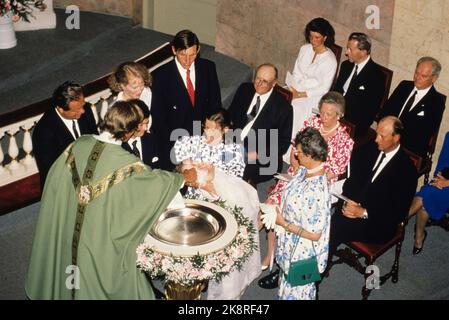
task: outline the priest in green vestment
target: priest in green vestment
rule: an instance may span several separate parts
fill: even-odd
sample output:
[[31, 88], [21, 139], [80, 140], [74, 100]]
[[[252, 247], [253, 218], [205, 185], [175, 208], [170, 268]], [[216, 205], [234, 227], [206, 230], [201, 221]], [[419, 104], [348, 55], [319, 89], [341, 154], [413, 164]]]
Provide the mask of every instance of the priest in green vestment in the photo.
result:
[[132, 101], [115, 103], [108, 111], [100, 128], [103, 132], [99, 135], [84, 135], [71, 144], [52, 166], [45, 183], [33, 245], [31, 259], [26, 282], [26, 293], [30, 299], [154, 299], [153, 291], [145, 275], [136, 266], [136, 249], [150, 229], [153, 223], [175, 197], [185, 181], [186, 185], [195, 180], [196, 172], [190, 171], [183, 175], [159, 170], [153, 170], [144, 164], [136, 157], [122, 148], [121, 143], [129, 139], [143, 120], [143, 113]]

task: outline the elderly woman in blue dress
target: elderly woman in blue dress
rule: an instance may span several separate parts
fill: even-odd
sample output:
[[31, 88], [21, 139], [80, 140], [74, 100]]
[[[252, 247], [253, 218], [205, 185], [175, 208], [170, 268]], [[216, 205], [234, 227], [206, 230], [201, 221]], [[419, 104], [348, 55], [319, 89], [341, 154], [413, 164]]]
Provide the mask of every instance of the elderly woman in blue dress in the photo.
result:
[[[300, 167], [297, 174], [284, 189], [280, 206], [276, 206], [275, 225], [274, 229], [278, 235], [278, 239], [276, 255], [276, 260], [282, 271], [280, 279], [278, 298], [284, 300], [312, 300], [316, 298], [316, 290], [315, 283], [292, 287], [286, 280], [291, 261], [308, 259], [316, 255], [318, 263], [318, 269], [321, 274], [324, 270], [327, 264], [330, 221], [331, 197], [324, 167], [327, 155], [327, 144], [317, 129], [311, 128], [306, 128], [295, 136], [295, 148], [294, 153], [300, 163]], [[261, 209], [265, 212], [270, 212], [267, 204]], [[264, 216], [264, 221], [269, 225], [270, 218]], [[292, 252], [297, 242], [296, 250]]]
[[449, 208], [449, 132], [447, 132], [443, 144], [433, 178], [428, 184], [424, 185], [416, 195], [409, 211], [409, 218], [416, 214], [415, 243], [413, 249], [413, 254], [415, 255], [421, 253], [427, 234], [425, 227], [430, 217], [433, 220], [440, 220], [445, 214]]

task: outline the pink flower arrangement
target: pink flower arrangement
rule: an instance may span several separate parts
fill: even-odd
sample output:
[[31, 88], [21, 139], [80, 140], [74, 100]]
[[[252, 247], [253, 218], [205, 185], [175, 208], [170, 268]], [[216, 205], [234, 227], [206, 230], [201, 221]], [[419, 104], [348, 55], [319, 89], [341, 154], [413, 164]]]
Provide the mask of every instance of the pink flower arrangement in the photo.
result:
[[252, 223], [242, 213], [242, 208], [237, 207], [233, 208], [227, 207], [224, 201], [215, 201], [214, 203], [224, 208], [233, 214], [239, 226], [237, 234], [233, 241], [221, 250], [216, 252], [205, 255], [197, 255], [189, 257], [176, 257], [172, 255], [165, 255], [155, 251], [150, 245], [145, 242], [139, 245], [136, 251], [137, 255], [137, 266], [153, 278], [161, 278], [167, 281], [172, 281], [184, 285], [189, 286], [198, 281], [218, 280], [235, 270], [241, 270], [245, 261], [246, 261], [257, 247], [254, 237], [256, 231]]
[[0, 16], [6, 15], [9, 11], [12, 15], [12, 21], [16, 22], [22, 19], [30, 23], [29, 16], [34, 17], [32, 13], [33, 7], [43, 12], [47, 7], [45, 3], [44, 5], [44, 0], [0, 0]]

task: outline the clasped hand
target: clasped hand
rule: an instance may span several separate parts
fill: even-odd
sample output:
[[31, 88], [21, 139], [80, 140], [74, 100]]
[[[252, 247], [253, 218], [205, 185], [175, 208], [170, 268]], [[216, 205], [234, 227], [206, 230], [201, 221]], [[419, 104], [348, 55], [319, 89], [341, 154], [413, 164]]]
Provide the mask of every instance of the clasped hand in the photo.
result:
[[361, 205], [351, 200], [348, 200], [348, 201], [344, 203], [342, 209], [342, 213], [345, 217], [352, 218], [360, 218], [362, 217], [365, 210]]
[[444, 178], [441, 173], [442, 172], [438, 172], [437, 176], [432, 179], [430, 183], [433, 186], [439, 188], [437, 189], [441, 189], [445, 187], [449, 186], [449, 180]]

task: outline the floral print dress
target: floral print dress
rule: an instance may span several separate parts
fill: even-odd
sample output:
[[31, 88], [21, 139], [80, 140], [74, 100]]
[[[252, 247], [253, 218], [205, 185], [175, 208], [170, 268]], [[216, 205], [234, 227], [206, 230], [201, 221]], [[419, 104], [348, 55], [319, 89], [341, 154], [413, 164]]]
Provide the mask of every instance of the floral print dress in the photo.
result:
[[[222, 142], [217, 145], [210, 145], [205, 142], [206, 140], [204, 136], [185, 136], [176, 141], [174, 146], [176, 161], [179, 162], [190, 159], [196, 162], [208, 163], [213, 164], [215, 168], [220, 170], [229, 175], [242, 178], [245, 167], [244, 156], [243, 158], [244, 151], [243, 146], [238, 144], [232, 143], [227, 144]], [[196, 189], [188, 187], [188, 196], [199, 195], [199, 193]]]
[[[345, 126], [339, 126], [336, 133], [328, 140], [328, 155], [325, 164], [325, 169], [337, 176], [331, 181], [329, 181], [331, 184], [335, 182], [340, 174], [345, 173], [352, 153], [354, 142], [347, 132]], [[280, 179], [269, 193], [266, 203], [271, 204], [280, 204], [282, 192], [287, 184], [287, 182]], [[321, 126], [321, 120], [318, 116], [313, 116], [304, 122], [304, 128], [308, 127], [312, 127], [319, 130]], [[290, 165], [286, 173], [292, 176], [296, 173]]]
[[[298, 238], [297, 234], [285, 232], [278, 236], [276, 255], [276, 260], [280, 268], [288, 273], [290, 258], [294, 261], [308, 259], [315, 255], [316, 251], [319, 272], [321, 273], [325, 270], [327, 262], [329, 247], [331, 196], [329, 192], [327, 179], [325, 175], [305, 178], [306, 168], [300, 167], [296, 176], [287, 185], [283, 193], [281, 202], [282, 214], [286, 222], [296, 226], [299, 226], [312, 233], [321, 233], [320, 240], [311, 242], [311, 240], [301, 237], [295, 251], [291, 257], [292, 251]], [[287, 282], [284, 276], [280, 276], [278, 299], [285, 300], [313, 300], [316, 296], [316, 290], [315, 283], [313, 283], [302, 286], [291, 287]]]

